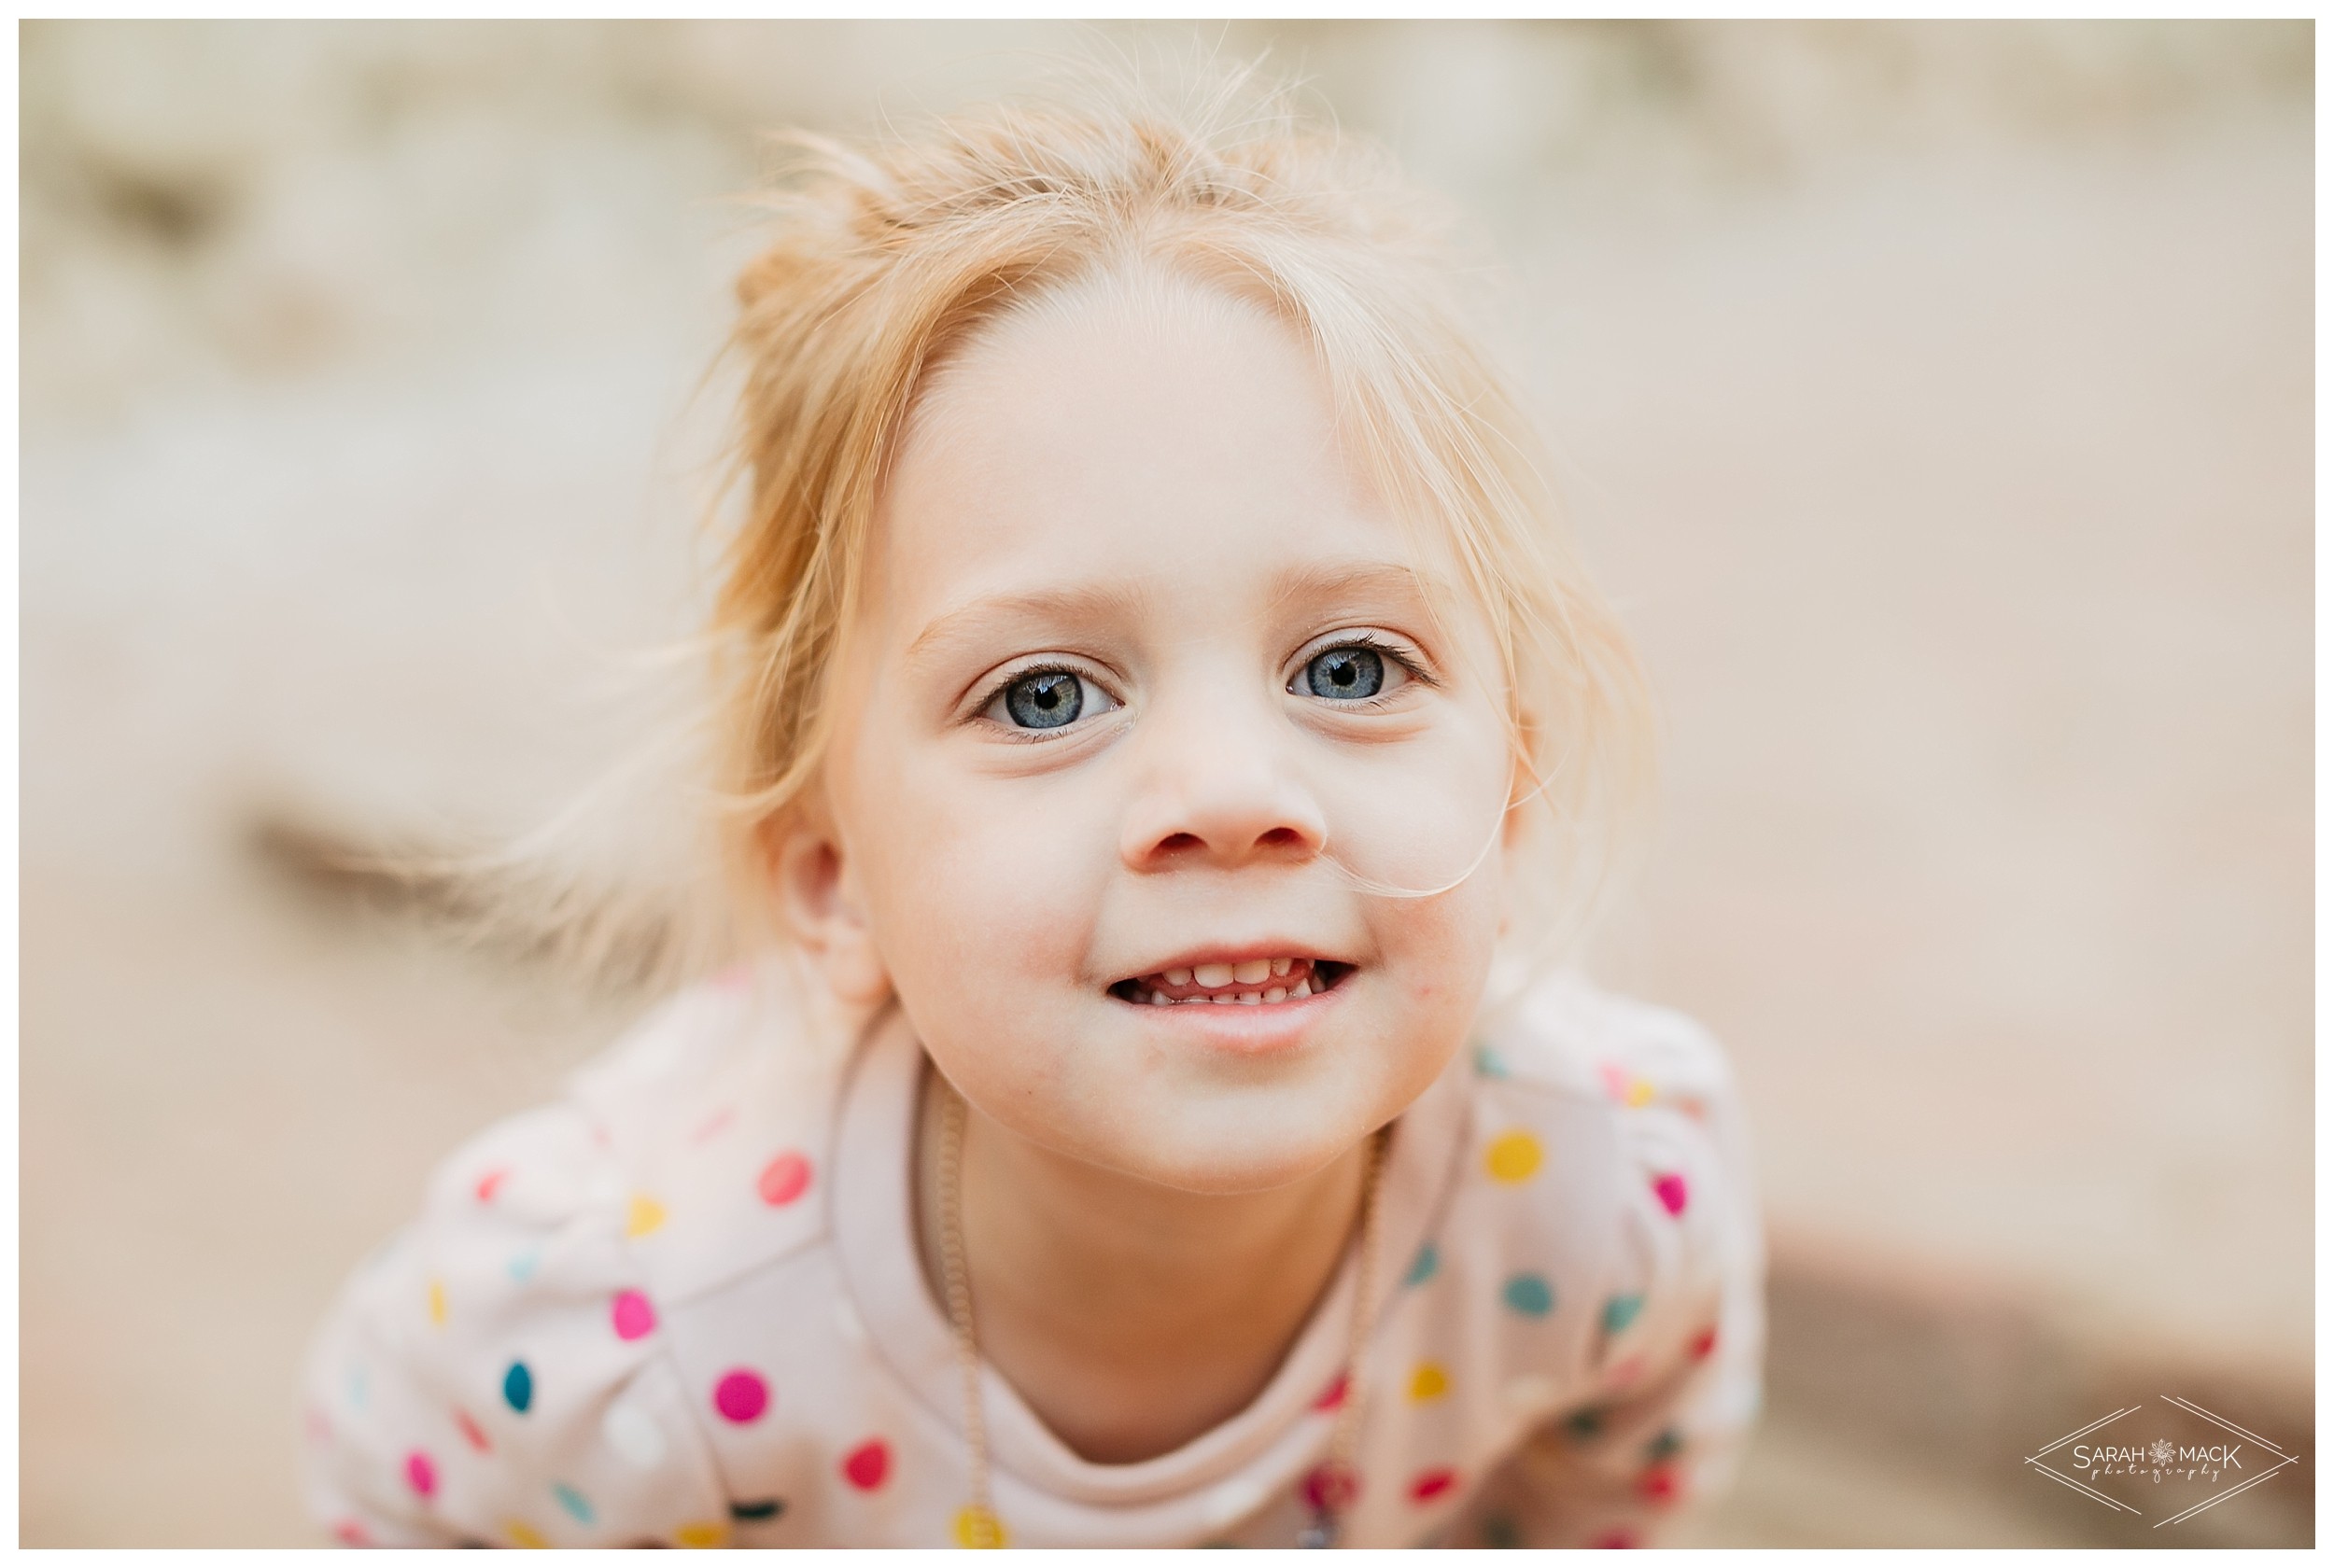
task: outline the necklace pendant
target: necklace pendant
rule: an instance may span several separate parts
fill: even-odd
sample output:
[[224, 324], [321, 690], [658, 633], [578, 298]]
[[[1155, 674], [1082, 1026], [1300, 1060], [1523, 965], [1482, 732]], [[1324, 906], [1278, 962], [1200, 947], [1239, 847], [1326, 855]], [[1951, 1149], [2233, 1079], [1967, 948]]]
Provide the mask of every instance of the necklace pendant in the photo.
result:
[[965, 1549], [997, 1549], [1007, 1546], [1006, 1534], [1003, 1525], [991, 1509], [977, 1503], [965, 1505], [956, 1517], [953, 1533], [958, 1545]]

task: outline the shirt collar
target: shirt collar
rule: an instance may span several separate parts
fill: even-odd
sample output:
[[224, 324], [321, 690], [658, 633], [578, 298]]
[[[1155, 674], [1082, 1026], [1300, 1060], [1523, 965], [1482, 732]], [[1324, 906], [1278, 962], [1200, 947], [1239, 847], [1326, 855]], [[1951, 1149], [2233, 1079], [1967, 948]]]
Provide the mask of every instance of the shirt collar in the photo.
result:
[[[962, 1425], [962, 1386], [951, 1329], [926, 1284], [914, 1237], [910, 1165], [923, 1051], [896, 1010], [868, 1030], [839, 1099], [832, 1148], [834, 1234], [843, 1279], [879, 1357], [909, 1392], [952, 1429]], [[1358, 1261], [1349, 1244], [1335, 1278], [1266, 1388], [1242, 1411], [1174, 1451], [1133, 1464], [1100, 1464], [1081, 1459], [1054, 1435], [991, 1366], [981, 1366], [983, 1407], [1002, 1507], [1014, 1482], [1063, 1498], [1101, 1505], [1136, 1505], [1177, 1497], [1268, 1459], [1290, 1476], [1314, 1458], [1329, 1426], [1312, 1407], [1343, 1365]], [[1385, 1306], [1444, 1204], [1467, 1118], [1469, 1063], [1463, 1049], [1398, 1122], [1380, 1191], [1380, 1253], [1371, 1292], [1372, 1322], [1383, 1329]]]

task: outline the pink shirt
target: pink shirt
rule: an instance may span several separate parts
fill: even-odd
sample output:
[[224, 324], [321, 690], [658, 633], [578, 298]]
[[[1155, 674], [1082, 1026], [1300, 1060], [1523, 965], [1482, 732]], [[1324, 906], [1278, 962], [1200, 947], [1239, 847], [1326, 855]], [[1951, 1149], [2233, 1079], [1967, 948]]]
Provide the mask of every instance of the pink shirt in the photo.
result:
[[[676, 997], [574, 1079], [568, 1099], [492, 1127], [441, 1168], [420, 1220], [359, 1269], [312, 1350], [308, 1385], [307, 1490], [316, 1515], [345, 1541], [381, 1544], [943, 1546], [967, 1496], [960, 1375], [946, 1318], [925, 1285], [912, 1231], [908, 1161], [921, 1055], [903, 1029], [869, 1030], [855, 1049], [816, 1052], [763, 988], [712, 984]], [[1743, 1136], [1722, 1057], [1689, 1020], [1561, 978], [1540, 986], [1483, 1032], [1399, 1121], [1382, 1186], [1382, 1260], [1357, 1391], [1339, 1385], [1356, 1284], [1354, 1251], [1266, 1390], [1240, 1414], [1170, 1454], [1134, 1464], [1093, 1464], [1065, 1448], [993, 1370], [983, 1368], [994, 1506], [1013, 1546], [1295, 1545], [1340, 1398], [1362, 1397], [1357, 1495], [1343, 1517], [1345, 1545], [1636, 1544], [1680, 1505], [1719, 1486], [1759, 1399], [1761, 1250]]]

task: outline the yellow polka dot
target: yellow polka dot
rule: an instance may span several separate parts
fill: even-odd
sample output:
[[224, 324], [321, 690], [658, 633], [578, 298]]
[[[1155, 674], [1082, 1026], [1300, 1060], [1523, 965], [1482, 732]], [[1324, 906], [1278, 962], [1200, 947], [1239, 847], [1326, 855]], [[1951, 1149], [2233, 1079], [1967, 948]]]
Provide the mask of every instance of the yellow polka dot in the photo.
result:
[[1448, 1392], [1449, 1379], [1444, 1369], [1437, 1364], [1424, 1361], [1414, 1369], [1409, 1387], [1409, 1397], [1414, 1401], [1427, 1401], [1439, 1398]]
[[1005, 1530], [994, 1514], [985, 1508], [967, 1506], [957, 1514], [954, 1524], [954, 1536], [960, 1547], [969, 1549], [1000, 1548], [1008, 1545]]
[[1494, 1141], [1486, 1150], [1486, 1166], [1491, 1176], [1501, 1182], [1519, 1183], [1531, 1177], [1538, 1169], [1543, 1158], [1540, 1143], [1529, 1133], [1520, 1130], [1511, 1130]]
[[721, 1522], [684, 1524], [675, 1531], [675, 1540], [682, 1547], [709, 1548], [722, 1547], [727, 1538], [727, 1527]]
[[526, 1548], [545, 1548], [548, 1545], [546, 1539], [535, 1529], [524, 1521], [513, 1520], [505, 1524], [506, 1534], [515, 1547]]
[[434, 1325], [443, 1326], [446, 1322], [448, 1313], [446, 1294], [443, 1281], [433, 1279], [429, 1283], [428, 1301], [429, 1318]]
[[665, 1222], [666, 1211], [656, 1200], [643, 1194], [637, 1194], [632, 1197], [628, 1209], [626, 1236], [635, 1239], [645, 1236], [658, 1229]]
[[1641, 1108], [1652, 1103], [1656, 1099], [1656, 1091], [1651, 1084], [1641, 1079], [1632, 1081], [1626, 1093], [1625, 1103], [1632, 1108]]

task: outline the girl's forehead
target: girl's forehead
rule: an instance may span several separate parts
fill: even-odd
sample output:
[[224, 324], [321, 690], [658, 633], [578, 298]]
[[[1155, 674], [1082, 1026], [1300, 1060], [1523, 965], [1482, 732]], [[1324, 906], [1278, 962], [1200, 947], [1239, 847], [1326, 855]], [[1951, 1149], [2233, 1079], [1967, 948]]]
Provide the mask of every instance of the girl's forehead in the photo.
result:
[[1402, 525], [1380, 499], [1337, 416], [1328, 373], [1293, 328], [1261, 307], [1205, 285], [1139, 274], [1093, 279], [1021, 305], [959, 345], [922, 390], [895, 453], [877, 515], [874, 581], [895, 636], [911, 639], [969, 598], [1135, 583], [1156, 593], [1177, 583], [1231, 595], [1276, 581], [1287, 590], [1342, 577], [1385, 585], [1399, 576], [1437, 597], [1453, 580], [1453, 563], [1431, 531]]

